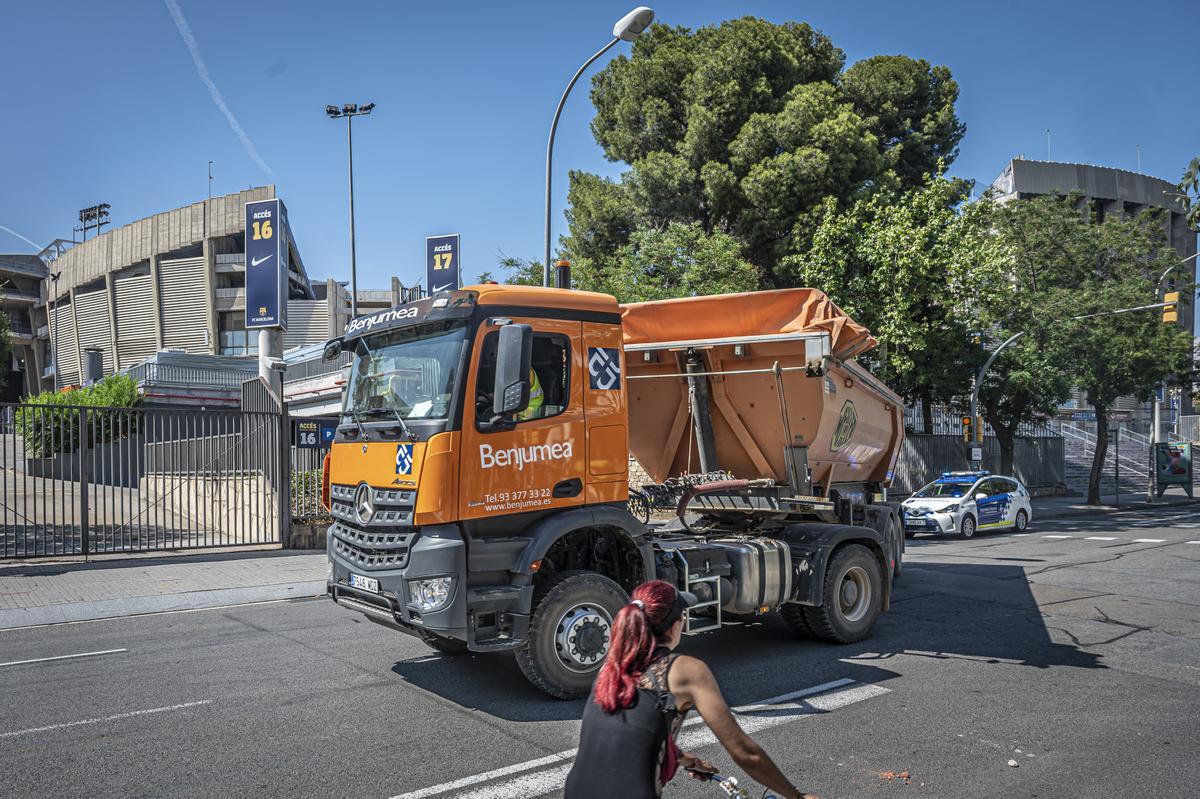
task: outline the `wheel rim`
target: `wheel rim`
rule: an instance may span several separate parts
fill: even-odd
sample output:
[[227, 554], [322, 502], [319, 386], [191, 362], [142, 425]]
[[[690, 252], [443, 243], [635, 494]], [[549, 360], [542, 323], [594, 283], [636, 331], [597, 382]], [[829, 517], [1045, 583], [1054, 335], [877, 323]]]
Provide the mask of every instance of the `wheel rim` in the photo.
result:
[[576, 672], [585, 672], [593, 670], [601, 664], [608, 651], [611, 638], [611, 615], [602, 607], [593, 603], [580, 603], [570, 608], [561, 618], [557, 626], [554, 642], [557, 656], [565, 667]]
[[1022, 531], [1026, 528], [1027, 524], [1027, 518], [1024, 512], [1020, 511], [1017, 515], [1016, 520], [1016, 526], [1018, 531]]
[[975, 523], [973, 518], [969, 516], [966, 516], [963, 521], [962, 530], [964, 537], [972, 537], [975, 531]]
[[859, 566], [852, 566], [847, 570], [842, 579], [838, 594], [839, 608], [843, 617], [849, 622], [858, 622], [866, 616], [872, 599], [872, 587], [870, 579], [865, 569]]

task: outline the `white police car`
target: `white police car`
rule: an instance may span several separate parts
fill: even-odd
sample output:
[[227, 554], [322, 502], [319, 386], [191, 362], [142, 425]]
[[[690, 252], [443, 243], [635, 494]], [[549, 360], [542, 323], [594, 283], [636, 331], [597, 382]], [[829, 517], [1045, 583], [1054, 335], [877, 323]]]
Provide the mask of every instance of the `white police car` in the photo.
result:
[[986, 471], [944, 472], [941, 477], [925, 486], [902, 503], [904, 528], [907, 537], [919, 532], [939, 534], [957, 532], [962, 538], [972, 538], [978, 530], [1008, 528], [1023, 532], [1032, 520], [1032, 509], [1028, 490], [1014, 478], [992, 475]]

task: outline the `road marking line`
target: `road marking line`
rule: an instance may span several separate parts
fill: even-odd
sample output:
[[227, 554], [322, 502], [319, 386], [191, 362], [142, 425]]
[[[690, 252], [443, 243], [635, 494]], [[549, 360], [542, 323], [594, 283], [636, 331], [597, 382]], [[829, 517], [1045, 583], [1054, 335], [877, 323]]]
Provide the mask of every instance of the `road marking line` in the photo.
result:
[[1042, 537], [1046, 539], [1070, 539], [1075, 536], [1069, 535], [1043, 535]]
[[1158, 539], [1142, 538], [1140, 539], [1135, 539], [1132, 543], [1163, 543], [1166, 541], [1163, 539]]
[[[460, 799], [524, 799], [562, 790], [577, 750], [571, 749], [544, 757], [399, 795], [391, 799], [422, 799], [451, 792]], [[827, 712], [890, 692], [886, 687], [858, 683], [844, 678], [829, 683], [785, 694], [752, 704], [733, 708], [744, 730], [751, 733], [790, 722], [808, 716]], [[708, 727], [690, 730], [680, 736], [679, 745], [687, 751], [717, 742]], [[552, 767], [466, 792], [458, 791], [463, 787], [557, 763]], [[684, 724], [685, 729], [704, 724], [697, 715]]]
[[1194, 540], [1185, 542], [1187, 544], [1191, 544], [1196, 545], [1200, 544], [1200, 540]]
[[121, 720], [134, 717], [182, 709], [211, 703], [214, 700], [199, 700], [196, 701], [161, 707], [128, 712], [105, 717], [82, 720], [8, 732], [0, 733], [0, 739], [16, 737], [35, 733], [44, 732], [73, 727]]
[[1014, 537], [1026, 537], [1032, 535], [1031, 533], [1016, 533], [1011, 536]]
[[1113, 541], [1118, 539], [1115, 537], [1094, 536], [1085, 538], [1085, 540], [1098, 541]]
[[28, 664], [97, 656], [126, 652], [129, 650], [122, 648], [120, 649], [115, 649], [82, 653], [42, 658], [15, 661], [0, 663], [0, 667], [14, 666]]

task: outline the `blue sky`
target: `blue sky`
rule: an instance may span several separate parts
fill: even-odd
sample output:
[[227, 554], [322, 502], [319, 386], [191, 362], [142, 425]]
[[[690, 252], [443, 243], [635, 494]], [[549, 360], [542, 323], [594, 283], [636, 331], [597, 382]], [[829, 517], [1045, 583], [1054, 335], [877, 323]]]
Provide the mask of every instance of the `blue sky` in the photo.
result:
[[[359, 287], [385, 287], [393, 273], [409, 284], [424, 272], [424, 237], [444, 232], [461, 232], [466, 275], [494, 268], [499, 253], [540, 258], [545, 138], [555, 101], [575, 67], [607, 40], [613, 23], [632, 2], [346, 2], [178, 0], [213, 80], [270, 173], [257, 164], [214, 103], [163, 0], [5, 3], [0, 78], [5, 102], [0, 134], [0, 224], [41, 244], [70, 234], [78, 208], [109, 201], [114, 226], [205, 197], [207, 161], [214, 160], [214, 194], [274, 182], [285, 201], [310, 276], [348, 279], [345, 124], [324, 117], [325, 103], [375, 101], [377, 110], [354, 123]], [[1048, 127], [1054, 159], [1134, 169], [1140, 143], [1143, 171], [1175, 181], [1200, 149], [1200, 111], [1194, 95], [1200, 4], [1183, 0], [1139, 4], [1124, 2], [716, 2], [661, 0], [654, 5], [659, 21], [695, 27], [750, 13], [775, 21], [804, 20], [828, 34], [851, 62], [877, 54], [901, 53], [950, 66], [962, 89], [958, 109], [968, 131], [952, 173], [990, 183], [1012, 155], [1045, 158]], [[562, 118], [556, 150], [555, 235], [562, 231], [567, 169], [580, 168], [617, 176], [622, 165], [607, 162], [589, 134], [588, 84], [580, 81]], [[27, 252], [34, 248], [0, 229], [0, 251]]]

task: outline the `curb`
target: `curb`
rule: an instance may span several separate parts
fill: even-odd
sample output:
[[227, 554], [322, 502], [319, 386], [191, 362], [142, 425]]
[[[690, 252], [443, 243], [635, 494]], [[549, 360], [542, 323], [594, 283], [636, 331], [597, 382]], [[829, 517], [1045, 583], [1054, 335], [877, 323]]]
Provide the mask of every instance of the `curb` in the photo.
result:
[[326, 588], [325, 580], [321, 580], [227, 589], [218, 589], [97, 601], [63, 603], [36, 607], [0, 610], [0, 631], [47, 625], [120, 618], [151, 614], [249, 604], [261, 602], [308, 598], [324, 595]]
[[1183, 499], [1165, 502], [1161, 501], [1151, 504], [1144, 501], [1132, 502], [1126, 505], [1116, 506], [1109, 505], [1089, 506], [1071, 506], [1064, 508], [1039, 510], [1035, 503], [1033, 507], [1034, 519], [1038, 521], [1077, 517], [1096, 516], [1162, 509], [1185, 508], [1194, 502], [1200, 502], [1200, 500]]

